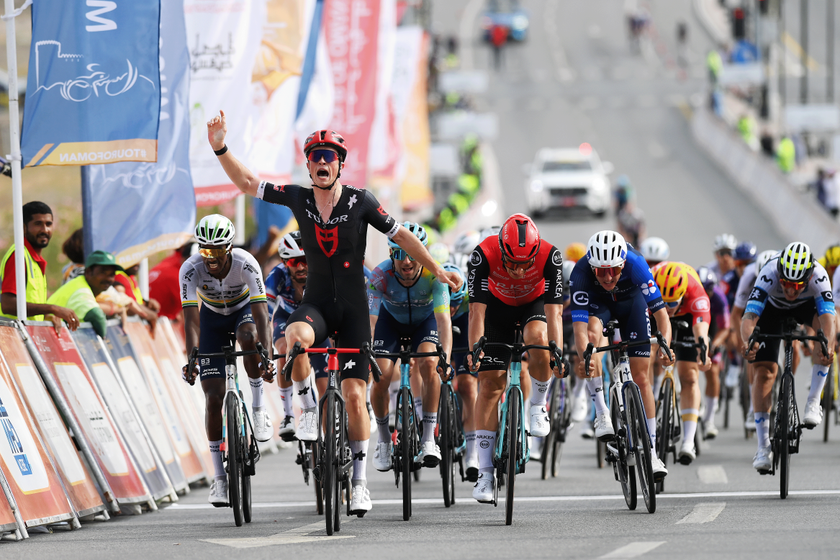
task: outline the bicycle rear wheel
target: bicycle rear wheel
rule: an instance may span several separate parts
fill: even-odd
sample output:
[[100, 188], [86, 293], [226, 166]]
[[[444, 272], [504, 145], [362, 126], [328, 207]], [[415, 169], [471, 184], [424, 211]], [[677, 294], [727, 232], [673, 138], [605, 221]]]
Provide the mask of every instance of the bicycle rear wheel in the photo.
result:
[[505, 521], [507, 525], [512, 525], [515, 480], [517, 472], [517, 466], [524, 443], [521, 437], [520, 417], [522, 398], [518, 387], [512, 387], [509, 395], [510, 400], [507, 404], [507, 425], [506, 430], [507, 454], [505, 483], [506, 487]]
[[[673, 418], [674, 414], [673, 407], [673, 381], [669, 378], [664, 378], [660, 391], [659, 399], [657, 439], [657, 455], [667, 467], [667, 456], [670, 450], [671, 434], [673, 426]], [[664, 492], [664, 480], [656, 483], [656, 493]]]
[[[318, 478], [312, 477], [315, 479], [313, 484], [314, 488], [317, 514], [322, 516], [324, 512], [324, 505], [323, 488], [319, 479]], [[310, 467], [313, 471], [320, 464], [321, 458], [321, 449], [320, 442], [315, 442], [317, 443], [306, 444], [311, 446], [311, 454], [310, 456], [311, 460]]]
[[[628, 436], [628, 429], [619, 410], [619, 401], [615, 392], [611, 390], [610, 399], [610, 412], [612, 421], [616, 434], [616, 438], [613, 443], [617, 452], [615, 459], [614, 466], [616, 477], [621, 485], [626, 504], [630, 510], [635, 510], [637, 503], [637, 493], [635, 468], [628, 464], [627, 448], [626, 444]], [[625, 404], [625, 415], [627, 408]]]
[[628, 427], [631, 431], [631, 442], [636, 458], [636, 468], [646, 507], [650, 514], [656, 511], [656, 492], [651, 463], [652, 453], [640, 392], [636, 385], [631, 385], [626, 394], [627, 399], [626, 408], [628, 412]]
[[834, 394], [834, 366], [832, 362], [827, 375], [827, 381], [824, 387], [821, 402], [823, 410], [824, 438], [823, 436], [824, 443], [829, 441], [829, 427], [831, 423], [830, 418], [833, 404]]
[[337, 485], [335, 501], [337, 505], [334, 514], [334, 526], [335, 532], [340, 532], [342, 511], [341, 504], [345, 503], [346, 515], [350, 516], [350, 478], [348, 461], [352, 463], [352, 454], [350, 450], [347, 432], [347, 419], [343, 400], [336, 397], [334, 403], [334, 410], [332, 418], [336, 428], [335, 448], [337, 461], [335, 467]]
[[450, 507], [454, 501], [454, 439], [455, 431], [453, 410], [454, 406], [450, 387], [445, 383], [441, 388], [439, 408], [439, 430], [441, 457], [440, 469], [445, 507]]
[[332, 391], [328, 391], [322, 413], [326, 413], [324, 425], [324, 439], [322, 465], [320, 475], [323, 482], [324, 514], [325, 518], [327, 535], [332, 535], [334, 531], [334, 520], [340, 507], [339, 493], [340, 493], [337, 477], [338, 459], [336, 452], [336, 426], [334, 421], [335, 397]]
[[238, 527], [243, 525], [243, 503], [242, 480], [244, 475], [241, 444], [241, 422], [239, 401], [233, 393], [228, 393], [225, 399], [226, 423], [226, 436], [228, 483], [230, 505], [233, 509], [235, 524]]
[[398, 405], [399, 409], [398, 428], [400, 452], [400, 465], [402, 482], [403, 520], [409, 520], [411, 515], [411, 488], [414, 457], [412, 452], [413, 424], [411, 419], [413, 412], [413, 404], [410, 397], [410, 391], [406, 388], [401, 388], [399, 394]]
[[792, 378], [783, 374], [781, 382], [778, 405], [778, 410], [776, 418], [778, 422], [776, 432], [777, 451], [779, 455], [780, 473], [780, 498], [785, 500], [788, 495], [789, 489], [790, 455], [791, 423], [792, 390], [791, 385]]
[[[746, 364], [742, 368], [739, 379], [739, 392], [740, 402], [742, 409], [742, 419], [745, 423], [749, 413], [751, 398], [751, 389], [746, 370]], [[744, 426], [745, 435], [745, 439], [749, 439], [752, 432]]]

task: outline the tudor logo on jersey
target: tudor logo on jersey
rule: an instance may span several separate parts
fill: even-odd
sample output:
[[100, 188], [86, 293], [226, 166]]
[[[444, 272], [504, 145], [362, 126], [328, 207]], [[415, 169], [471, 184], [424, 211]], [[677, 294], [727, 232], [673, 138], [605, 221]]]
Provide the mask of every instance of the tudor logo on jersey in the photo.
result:
[[338, 246], [338, 228], [334, 228], [329, 230], [322, 228], [316, 224], [312, 224], [314, 225], [317, 241], [321, 249], [328, 258], [333, 256], [337, 250]]

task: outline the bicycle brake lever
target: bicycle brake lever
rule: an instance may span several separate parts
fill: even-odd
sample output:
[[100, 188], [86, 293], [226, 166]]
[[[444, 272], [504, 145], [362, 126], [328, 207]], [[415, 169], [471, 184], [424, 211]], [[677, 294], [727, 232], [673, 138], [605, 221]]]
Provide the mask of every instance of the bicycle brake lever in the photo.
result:
[[379, 382], [381, 375], [381, 371], [374, 355], [372, 351], [368, 342], [365, 342], [362, 347], [362, 351], [368, 357], [371, 371], [375, 382]]
[[594, 345], [590, 342], [588, 344], [584, 353], [584, 357], [585, 365], [584, 373], [586, 377], [590, 377], [589, 370], [590, 363], [592, 354], [594, 349]]
[[480, 358], [480, 354], [483, 352], [483, 348], [486, 341], [486, 337], [482, 336], [475, 344], [473, 348], [472, 355], [472, 363], [474, 367], [477, 364]]
[[[188, 377], [192, 377], [192, 373], [195, 368], [198, 354], [200, 350], [195, 346], [191, 351], [188, 360], [187, 371], [185, 379], [186, 381]], [[192, 382], [188, 381], [191, 386], [194, 386], [195, 380], [193, 377]]]
[[286, 362], [283, 367], [282, 372], [281, 372], [286, 381], [291, 381], [292, 366], [295, 359], [302, 351], [300, 342], [296, 342], [293, 347]]

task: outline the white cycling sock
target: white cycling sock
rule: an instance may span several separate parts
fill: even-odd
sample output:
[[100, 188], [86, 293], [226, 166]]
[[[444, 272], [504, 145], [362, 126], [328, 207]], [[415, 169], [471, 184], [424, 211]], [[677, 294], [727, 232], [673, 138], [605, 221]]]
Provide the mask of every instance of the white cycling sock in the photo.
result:
[[813, 365], [812, 370], [811, 385], [808, 400], [818, 400], [820, 397], [823, 389], [826, 382], [829, 369], [829, 366]]
[[220, 440], [216, 441], [209, 441], [209, 447], [212, 460], [214, 466], [215, 476], [216, 479], [222, 479], [227, 480], [227, 475], [224, 468], [223, 461], [223, 454], [220, 449], [220, 447], [224, 440]]
[[749, 403], [748, 415], [754, 413], [754, 409], [752, 399], [750, 396]]
[[474, 431], [470, 431], [465, 433], [466, 443], [466, 455], [467, 461], [475, 456], [476, 432]]
[[370, 405], [371, 399], [371, 397], [372, 383], [368, 382], [366, 386], [366, 403]]
[[414, 398], [415, 413], [418, 420], [422, 420], [424, 416], [423, 415], [422, 398]]
[[263, 378], [249, 378], [252, 394], [252, 407], [256, 409], [257, 408], [261, 408], [263, 405]]
[[657, 436], [656, 431], [656, 421], [655, 417], [653, 418], [646, 418], [646, 423], [650, 438], [651, 443], [651, 447], [655, 454], [656, 444], [656, 440]]
[[660, 374], [654, 376], [654, 382], [652, 390], [655, 398], [659, 398], [658, 397], [664, 377], [664, 374], [660, 373]]
[[294, 416], [293, 403], [293, 393], [295, 387], [291, 386], [286, 388], [280, 387], [280, 396], [283, 406], [284, 416]]
[[366, 487], [366, 468], [369, 440], [349, 441], [353, 459], [353, 471], [351, 479], [352, 486], [362, 485]]
[[434, 441], [435, 430], [437, 423], [437, 412], [430, 412], [426, 413], [424, 412], [422, 417], [423, 421], [423, 428], [422, 443], [425, 443], [429, 441]]
[[309, 376], [302, 381], [293, 381], [294, 388], [301, 402], [301, 408], [305, 410], [315, 408], [317, 403], [316, 403], [310, 382]]
[[399, 389], [400, 381], [399, 376], [395, 376], [396, 378], [391, 383], [389, 387], [390, 405], [390, 411], [395, 411], [397, 404], [397, 397]]
[[475, 439], [478, 450], [479, 468], [480, 472], [493, 471], [493, 457], [496, 438], [496, 432], [488, 430], [475, 430]]
[[770, 413], [759, 412], [755, 412], [756, 434], [759, 448], [766, 447], [770, 445], [769, 429]]
[[703, 417], [704, 423], [708, 424], [713, 422], [715, 414], [719, 400], [718, 397], [705, 396], [705, 412]]
[[578, 378], [574, 387], [573, 392], [574, 399], [576, 400], [582, 396], [586, 388], [586, 384], [583, 379]]
[[532, 390], [530, 398], [530, 402], [532, 406], [545, 406], [547, 401], [548, 389], [552, 380], [549, 380], [544, 382], [532, 378]]
[[683, 422], [683, 442], [693, 442], [696, 432], [698, 417], [698, 409], [687, 409], [685, 408], [681, 410], [681, 418]]
[[603, 377], [587, 378], [586, 380], [586, 384], [593, 402], [595, 406], [596, 414], [601, 414], [609, 411], [605, 401], [603, 390]]
[[378, 434], [378, 442], [391, 442], [391, 434], [389, 428], [389, 416], [387, 415], [383, 418], [376, 417], [376, 421]]

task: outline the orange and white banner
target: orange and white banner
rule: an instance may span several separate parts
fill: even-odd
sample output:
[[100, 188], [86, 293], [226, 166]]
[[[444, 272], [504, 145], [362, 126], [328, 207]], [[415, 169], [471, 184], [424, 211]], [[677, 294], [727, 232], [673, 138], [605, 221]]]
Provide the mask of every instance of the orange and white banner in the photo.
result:
[[0, 348], [30, 411], [38, 426], [45, 442], [54, 458], [58, 471], [64, 482], [64, 487], [76, 512], [81, 517], [104, 510], [106, 507], [98, 492], [93, 479], [84, 465], [53, 402], [50, 397], [38, 372], [16, 328], [0, 328]]

